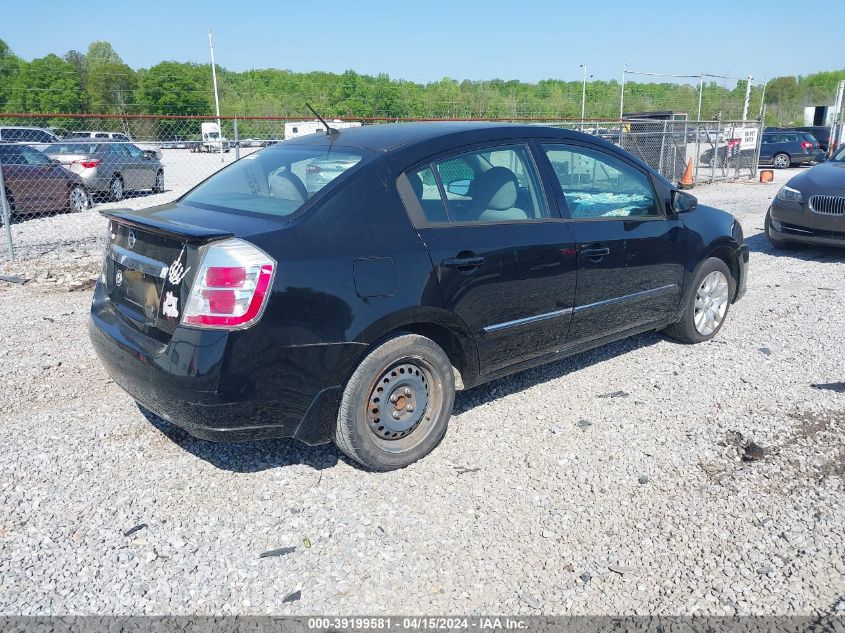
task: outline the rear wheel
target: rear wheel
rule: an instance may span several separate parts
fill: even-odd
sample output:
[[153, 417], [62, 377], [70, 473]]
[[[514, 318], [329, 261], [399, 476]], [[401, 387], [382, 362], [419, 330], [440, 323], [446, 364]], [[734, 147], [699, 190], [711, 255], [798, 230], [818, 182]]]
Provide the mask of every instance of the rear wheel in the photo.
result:
[[153, 193], [163, 193], [165, 189], [164, 176], [163, 170], [159, 170], [156, 175], [153, 188]]
[[364, 358], [355, 370], [345, 388], [338, 416], [334, 439], [337, 447], [352, 459], [371, 470], [386, 471], [405, 467], [428, 454], [439, 444], [446, 432], [455, 397], [454, 376], [451, 363], [444, 351], [429, 338], [411, 334], [403, 334], [385, 341]]
[[780, 169], [788, 168], [791, 163], [789, 155], [784, 153], [779, 153], [774, 156], [773, 161], [773, 167]]
[[80, 212], [89, 209], [91, 205], [90, 196], [83, 186], [79, 185], [75, 185], [70, 189], [69, 196], [69, 209], [73, 212]]
[[112, 179], [109, 186], [109, 196], [112, 201], [119, 201], [123, 199], [125, 195], [124, 182], [121, 176], [117, 173]]
[[710, 257], [702, 264], [685, 297], [681, 319], [676, 323], [668, 327], [665, 331], [669, 336], [686, 343], [697, 343], [709, 340], [715, 336], [722, 326], [729, 310], [731, 298], [735, 291], [735, 282], [727, 265], [721, 259]]

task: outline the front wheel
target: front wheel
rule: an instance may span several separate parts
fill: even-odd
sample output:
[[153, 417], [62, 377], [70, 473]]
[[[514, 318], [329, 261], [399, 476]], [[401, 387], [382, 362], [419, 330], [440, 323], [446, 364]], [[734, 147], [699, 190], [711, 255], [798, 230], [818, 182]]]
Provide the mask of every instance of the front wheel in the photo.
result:
[[439, 444], [446, 432], [454, 403], [455, 389], [452, 365], [444, 351], [432, 340], [415, 334], [402, 334], [383, 342], [365, 357], [355, 370], [345, 388], [338, 415], [334, 439], [337, 447], [353, 460], [374, 471], [387, 471], [405, 467], [428, 454]]
[[736, 284], [726, 263], [720, 259], [711, 257], [702, 264], [687, 292], [683, 305], [681, 319], [676, 323], [666, 328], [665, 332], [673, 338], [686, 343], [698, 343], [712, 339], [721, 328], [729, 310], [731, 298], [734, 295]]

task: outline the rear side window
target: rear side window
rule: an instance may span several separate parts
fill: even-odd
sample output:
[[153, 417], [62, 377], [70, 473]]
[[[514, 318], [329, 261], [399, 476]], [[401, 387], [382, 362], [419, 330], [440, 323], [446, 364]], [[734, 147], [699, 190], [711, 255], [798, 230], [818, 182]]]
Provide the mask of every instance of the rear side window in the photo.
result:
[[407, 174], [412, 188], [429, 223], [468, 222], [515, 222], [548, 218], [548, 212], [534, 167], [526, 147], [521, 145], [481, 149], [447, 158]]
[[571, 219], [594, 219], [660, 216], [650, 179], [643, 173], [624, 162], [608, 154], [580, 146], [543, 145], [563, 192]]
[[62, 155], [73, 154], [92, 154], [97, 152], [98, 144], [76, 143], [60, 143], [58, 144], [52, 144], [45, 149], [46, 154]]
[[181, 199], [183, 203], [222, 211], [243, 212], [282, 217], [293, 214], [315, 194], [359, 165], [369, 161], [373, 154], [357, 148], [330, 148], [276, 145], [247, 156], [218, 172], [196, 187]]

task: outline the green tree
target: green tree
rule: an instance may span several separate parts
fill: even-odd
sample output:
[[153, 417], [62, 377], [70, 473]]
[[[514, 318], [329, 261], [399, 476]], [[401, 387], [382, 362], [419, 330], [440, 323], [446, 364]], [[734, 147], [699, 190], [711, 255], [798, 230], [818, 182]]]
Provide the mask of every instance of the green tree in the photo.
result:
[[84, 111], [86, 104], [86, 99], [78, 73], [74, 67], [54, 54], [33, 60], [31, 63], [22, 65], [12, 85], [10, 104], [12, 109], [25, 112], [50, 113], [76, 113]]
[[213, 100], [213, 93], [211, 85], [210, 67], [193, 64], [168, 61], [162, 62], [139, 74], [136, 101], [142, 112], [153, 114], [176, 114], [189, 115], [210, 113]]
[[5, 108], [12, 95], [12, 88], [15, 78], [21, 67], [24, 63], [14, 54], [5, 41], [0, 38], [0, 108]]

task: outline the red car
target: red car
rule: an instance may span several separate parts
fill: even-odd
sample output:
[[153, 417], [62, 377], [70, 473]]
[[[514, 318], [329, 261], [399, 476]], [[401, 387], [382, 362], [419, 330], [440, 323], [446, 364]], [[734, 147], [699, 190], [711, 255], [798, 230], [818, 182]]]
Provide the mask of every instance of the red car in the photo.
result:
[[26, 213], [64, 210], [81, 211], [91, 207], [91, 198], [81, 179], [36, 149], [22, 144], [0, 144], [0, 159], [7, 198], [12, 212], [17, 214]]

